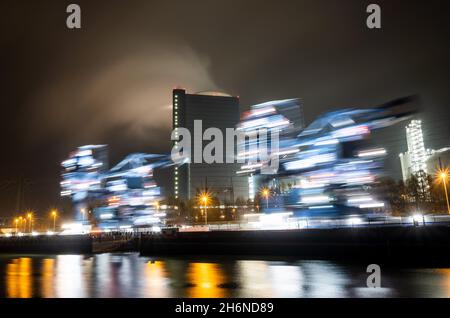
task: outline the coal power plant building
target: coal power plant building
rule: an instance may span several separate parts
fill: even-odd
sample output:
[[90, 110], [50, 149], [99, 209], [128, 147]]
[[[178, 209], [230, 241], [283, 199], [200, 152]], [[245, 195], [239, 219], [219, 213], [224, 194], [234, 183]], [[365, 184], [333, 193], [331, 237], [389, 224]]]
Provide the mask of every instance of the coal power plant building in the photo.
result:
[[[189, 94], [183, 89], [173, 89], [173, 129], [181, 127], [187, 128], [191, 134], [192, 149], [194, 146], [194, 120], [201, 120], [202, 124], [202, 133], [207, 129], [212, 127], [217, 128], [222, 132], [224, 138], [223, 147], [223, 163], [205, 163], [203, 159], [201, 163], [194, 163], [193, 157], [190, 162], [174, 168], [173, 183], [173, 197], [181, 199], [192, 199], [202, 192], [207, 191], [218, 198], [223, 202], [235, 202], [236, 198], [248, 199], [248, 182], [247, 177], [237, 175], [236, 172], [240, 169], [240, 165], [236, 163], [226, 163], [226, 144], [225, 137], [227, 128], [235, 128], [239, 121], [240, 117], [240, 106], [238, 97], [219, 92], [202, 92], [194, 94]], [[207, 144], [211, 141], [203, 141], [202, 150]]]

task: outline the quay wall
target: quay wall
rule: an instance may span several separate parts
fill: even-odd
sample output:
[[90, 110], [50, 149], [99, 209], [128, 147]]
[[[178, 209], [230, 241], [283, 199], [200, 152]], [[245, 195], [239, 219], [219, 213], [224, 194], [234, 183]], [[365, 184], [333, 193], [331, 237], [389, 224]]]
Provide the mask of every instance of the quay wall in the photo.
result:
[[76, 235], [60, 236], [54, 235], [56, 236], [35, 236], [37, 237], [30, 236], [18, 237], [0, 238], [0, 253], [14, 253], [18, 254], [22, 253], [33, 254], [88, 254], [92, 253], [92, 246], [93, 246], [91, 237], [86, 235]]
[[444, 226], [431, 226], [409, 227], [395, 226], [391, 227], [316, 229], [256, 231], [230, 231], [190, 232], [177, 232], [169, 234], [147, 235], [141, 236], [139, 248], [141, 255], [151, 256], [166, 255], [256, 255], [276, 256], [280, 255], [311, 259], [337, 259], [345, 261], [360, 261], [382, 263], [390, 262], [398, 264], [403, 263], [418, 264], [416, 263], [433, 264], [450, 263], [450, 227]]

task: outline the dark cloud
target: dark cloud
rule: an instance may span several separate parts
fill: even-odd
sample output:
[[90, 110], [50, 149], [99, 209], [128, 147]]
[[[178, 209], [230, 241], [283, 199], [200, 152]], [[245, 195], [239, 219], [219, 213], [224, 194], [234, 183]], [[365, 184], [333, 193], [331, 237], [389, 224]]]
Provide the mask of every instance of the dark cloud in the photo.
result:
[[58, 81], [44, 86], [38, 95], [32, 99], [33, 106], [30, 118], [34, 122], [46, 124], [37, 132], [32, 132], [33, 137], [46, 137], [57, 134], [66, 140], [75, 140], [87, 142], [103, 137], [114, 128], [121, 128], [121, 133], [132, 138], [144, 139], [150, 142], [157, 142], [161, 140], [155, 134], [148, 134], [149, 130], [159, 131], [166, 130], [171, 124], [171, 90], [179, 83], [188, 83], [190, 89], [199, 91], [205, 88], [212, 89], [217, 88], [210, 75], [207, 57], [203, 58], [191, 48], [182, 46], [171, 49], [167, 46], [152, 48], [145, 48], [136, 53], [126, 53], [105, 65], [99, 65], [87, 71], [70, 70], [60, 75]]

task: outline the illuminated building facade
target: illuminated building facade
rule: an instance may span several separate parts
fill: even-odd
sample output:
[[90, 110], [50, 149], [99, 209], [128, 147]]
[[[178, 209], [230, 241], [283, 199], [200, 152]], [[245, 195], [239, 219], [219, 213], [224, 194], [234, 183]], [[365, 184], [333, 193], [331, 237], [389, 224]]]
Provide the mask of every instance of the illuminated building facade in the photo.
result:
[[[247, 178], [235, 175], [239, 168], [238, 163], [226, 163], [225, 152], [225, 143], [224, 146], [224, 152], [223, 163], [197, 163], [189, 162], [183, 165], [174, 167], [173, 184], [173, 194], [174, 198], [187, 199], [195, 198], [198, 192], [204, 191], [206, 189], [221, 200], [226, 201], [233, 202], [240, 196], [247, 200], [248, 186]], [[189, 94], [183, 89], [173, 89], [173, 128], [177, 137], [177, 128], [183, 127], [188, 129], [193, 137], [194, 133], [194, 120], [202, 120], [202, 132], [211, 127], [218, 128], [222, 133], [225, 139], [227, 128], [235, 128], [239, 121], [240, 112], [239, 107], [239, 98], [234, 96], [218, 92], [203, 92], [195, 94]], [[208, 142], [203, 141], [202, 150]], [[174, 141], [175, 146], [178, 141]]]
[[[260, 204], [263, 211], [271, 214], [288, 211], [293, 217], [315, 217], [353, 215], [381, 212], [385, 205], [371, 190], [371, 185], [375, 183], [382, 170], [386, 150], [375, 145], [370, 141], [371, 132], [397, 123], [407, 117], [414, 109], [409, 105], [413, 98], [402, 98], [373, 109], [344, 109], [325, 113], [299, 132], [288, 115], [272, 105], [265, 104], [261, 107], [252, 107], [250, 111], [244, 114], [238, 128], [249, 134], [259, 128], [280, 131], [279, 148], [272, 149], [267, 159], [254, 164], [258, 151], [241, 150], [247, 164], [241, 167], [240, 174], [266, 178], [265, 186], [271, 189]], [[279, 167], [270, 180], [262, 173], [274, 156], [278, 156]], [[265, 140], [257, 138], [255, 143], [265, 143]]]
[[[402, 169], [402, 176], [404, 181], [408, 180], [413, 174], [421, 178], [420, 173], [427, 173], [427, 159], [430, 153], [426, 150], [424, 142], [422, 128], [422, 124], [421, 120], [412, 120], [409, 125], [406, 126], [406, 135], [408, 151], [399, 155]], [[418, 181], [424, 181], [423, 179]]]
[[[276, 130], [283, 147], [286, 143], [290, 143], [293, 138], [304, 128], [304, 120], [302, 103], [300, 99], [296, 98], [294, 99], [274, 100], [251, 106], [249, 111], [244, 112], [241, 117], [241, 121], [237, 129], [249, 136], [255, 136], [255, 141], [257, 145], [265, 144], [268, 152], [270, 147], [271, 141], [268, 133], [266, 137], [261, 135], [257, 132], [264, 129], [268, 131]], [[246, 140], [244, 143], [243, 155], [238, 153], [238, 157], [245, 157], [245, 164], [241, 166], [238, 174], [249, 174], [248, 179], [248, 195], [249, 199], [253, 200], [264, 184], [267, 184], [267, 178], [271, 180], [271, 184], [274, 184], [273, 176], [262, 176], [257, 174], [253, 174], [259, 167], [263, 165], [259, 157], [261, 152], [256, 149], [252, 149], [252, 141]]]
[[63, 169], [61, 186], [62, 188], [61, 195], [70, 197], [74, 204], [76, 222], [87, 223], [92, 220], [99, 227], [103, 229], [123, 229], [141, 227], [157, 227], [165, 223], [165, 212], [160, 209], [159, 202], [162, 198], [160, 188], [154, 180], [154, 170], [172, 165], [168, 155], [136, 153], [129, 155], [111, 169], [107, 169], [107, 149], [105, 145], [91, 145], [81, 147], [71, 153], [68, 159], [62, 162]]

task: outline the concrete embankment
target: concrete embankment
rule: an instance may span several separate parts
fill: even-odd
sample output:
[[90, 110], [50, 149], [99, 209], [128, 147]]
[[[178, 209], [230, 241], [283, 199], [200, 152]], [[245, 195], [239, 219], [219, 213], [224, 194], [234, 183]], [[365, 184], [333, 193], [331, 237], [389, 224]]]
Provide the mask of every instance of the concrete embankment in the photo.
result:
[[171, 255], [209, 255], [213, 254], [228, 255], [280, 255], [311, 259], [337, 259], [345, 261], [367, 261], [376, 263], [413, 264], [450, 264], [450, 227], [444, 226], [423, 226], [419, 227], [383, 227], [361, 228], [321, 229], [287, 230], [283, 231], [262, 231], [180, 232], [167, 235], [166, 234], [141, 236], [140, 253], [148, 256]]
[[90, 236], [82, 235], [60, 236], [37, 236], [36, 237], [30, 236], [18, 237], [0, 238], [0, 253], [17, 253], [40, 254], [89, 254], [93, 252], [92, 238]]

